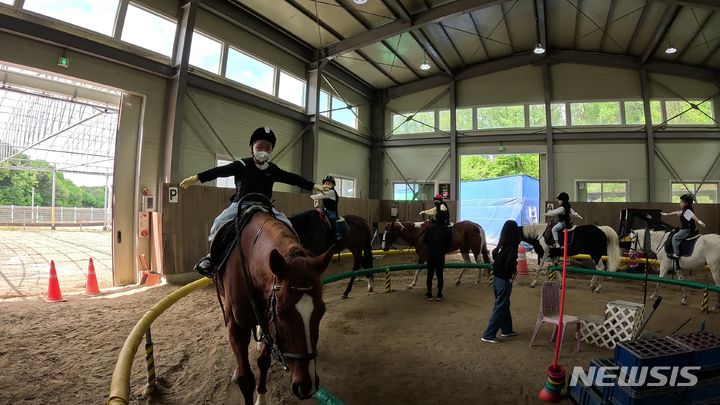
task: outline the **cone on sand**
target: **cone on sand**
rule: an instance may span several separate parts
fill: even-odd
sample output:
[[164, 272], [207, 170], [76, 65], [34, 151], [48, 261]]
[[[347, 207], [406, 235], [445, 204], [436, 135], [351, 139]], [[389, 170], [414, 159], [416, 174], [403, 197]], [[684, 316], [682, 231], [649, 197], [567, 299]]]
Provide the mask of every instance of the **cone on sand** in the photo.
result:
[[93, 258], [89, 258], [89, 262], [87, 275], [86, 284], [85, 294], [93, 296], [101, 293], [99, 289], [97, 279], [93, 262]]
[[517, 277], [528, 277], [529, 275], [528, 268], [525, 251], [524, 247], [521, 244], [518, 249], [517, 270]]
[[62, 302], [67, 300], [63, 298], [60, 288], [59, 283], [56, 271], [54, 261], [50, 261], [50, 265], [49, 282], [47, 296], [45, 299], [46, 302]]

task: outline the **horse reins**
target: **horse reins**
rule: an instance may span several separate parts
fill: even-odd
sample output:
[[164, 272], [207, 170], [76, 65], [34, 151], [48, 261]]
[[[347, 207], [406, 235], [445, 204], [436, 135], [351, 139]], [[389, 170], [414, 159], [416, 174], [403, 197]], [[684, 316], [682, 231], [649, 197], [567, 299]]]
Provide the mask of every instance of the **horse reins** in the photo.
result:
[[[289, 368], [284, 358], [303, 359], [310, 360], [316, 358], [318, 352], [304, 353], [283, 353], [281, 347], [281, 338], [276, 320], [277, 316], [276, 306], [277, 302], [276, 291], [282, 287], [277, 282], [277, 277], [274, 276], [267, 308], [262, 312], [259, 311], [255, 300], [249, 286], [251, 279], [248, 268], [245, 262], [242, 250], [238, 243], [245, 281], [248, 297], [257, 322], [261, 329], [261, 338], [257, 337], [256, 329], [252, 327], [252, 333], [253, 339], [257, 342], [261, 342], [270, 348], [272, 357], [276, 359], [282, 366], [286, 372]], [[276, 218], [272, 218], [265, 221], [258, 230], [254, 238], [252, 245], [254, 247], [266, 223]], [[300, 287], [290, 286], [291, 289], [299, 291], [310, 291], [314, 287]], [[275, 336], [274, 340], [269, 331], [269, 323], [273, 323], [275, 330]], [[268, 319], [265, 314], [270, 314]], [[310, 335], [306, 338], [310, 339]]]

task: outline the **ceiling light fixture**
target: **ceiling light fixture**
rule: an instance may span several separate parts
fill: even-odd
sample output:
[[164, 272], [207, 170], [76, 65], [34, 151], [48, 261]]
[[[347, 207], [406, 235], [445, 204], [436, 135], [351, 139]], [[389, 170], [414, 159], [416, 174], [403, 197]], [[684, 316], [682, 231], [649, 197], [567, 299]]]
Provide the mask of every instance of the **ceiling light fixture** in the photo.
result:
[[424, 71], [431, 69], [431, 66], [428, 60], [426, 59], [424, 59], [420, 65], [420, 69]]
[[673, 54], [677, 52], [678, 50], [678, 49], [671, 45], [673, 44], [669, 43], [665, 51], [666, 54]]
[[544, 47], [539, 43], [537, 43], [533, 51], [536, 54], [544, 54], [546, 51]]
[[353, 0], [354, 3], [360, 5], [366, 4], [367, 2], [367, 0]]

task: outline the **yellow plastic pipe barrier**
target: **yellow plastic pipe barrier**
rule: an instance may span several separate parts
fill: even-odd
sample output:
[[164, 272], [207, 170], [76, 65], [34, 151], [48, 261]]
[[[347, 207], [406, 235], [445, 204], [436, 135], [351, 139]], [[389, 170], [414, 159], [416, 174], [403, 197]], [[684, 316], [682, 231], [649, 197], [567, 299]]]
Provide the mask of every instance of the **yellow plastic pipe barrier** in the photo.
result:
[[113, 405], [124, 405], [128, 404], [130, 389], [130, 384], [131, 368], [134, 357], [145, 334], [154, 320], [168, 308], [180, 299], [184, 297], [193, 291], [211, 284], [212, 282], [209, 278], [203, 277], [203, 278], [180, 288], [162, 299], [149, 310], [145, 314], [137, 323], [128, 336], [119, 354], [118, 359], [112, 377], [108, 404]]
[[[572, 259], [591, 259], [591, 256], [586, 254], [579, 254], [569, 257]], [[647, 259], [647, 262], [652, 265], [659, 265], [659, 261], [655, 259]], [[639, 264], [647, 263], [645, 258], [638, 258], [633, 260]], [[621, 257], [620, 259], [621, 263], [625, 263], [631, 261], [628, 257]], [[609, 257], [605, 256], [602, 256], [602, 260], [607, 261]]]

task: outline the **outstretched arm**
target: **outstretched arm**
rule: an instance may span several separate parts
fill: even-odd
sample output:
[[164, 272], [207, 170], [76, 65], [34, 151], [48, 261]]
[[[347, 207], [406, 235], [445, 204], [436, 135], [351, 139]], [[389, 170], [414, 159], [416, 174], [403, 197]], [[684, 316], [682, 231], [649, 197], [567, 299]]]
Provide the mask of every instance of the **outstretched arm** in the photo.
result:
[[551, 210], [545, 213], [544, 216], [549, 217], [556, 216], [560, 214], [563, 210], [563, 207], [558, 207], [558, 208]]
[[681, 211], [674, 211], [672, 212], [667, 212], [669, 213], [661, 212], [661, 214], [662, 216], [677, 215], [681, 214]]
[[220, 177], [228, 177], [240, 174], [245, 166], [245, 163], [241, 161], [234, 161], [229, 164], [213, 168], [189, 177], [183, 180], [179, 185], [184, 189], [186, 189], [198, 182], [202, 182], [202, 183], [216, 179]]
[[[686, 219], [688, 219], [689, 220], [694, 218], [697, 223], [703, 227], [707, 226], [706, 225], [703, 221], [699, 219], [695, 213], [693, 211], [687, 210], [685, 216], [686, 214]], [[688, 214], [689, 212], [689, 216]]]
[[571, 208], [570, 215], [572, 217], [577, 218], [581, 220], [584, 218], [581, 216]]

